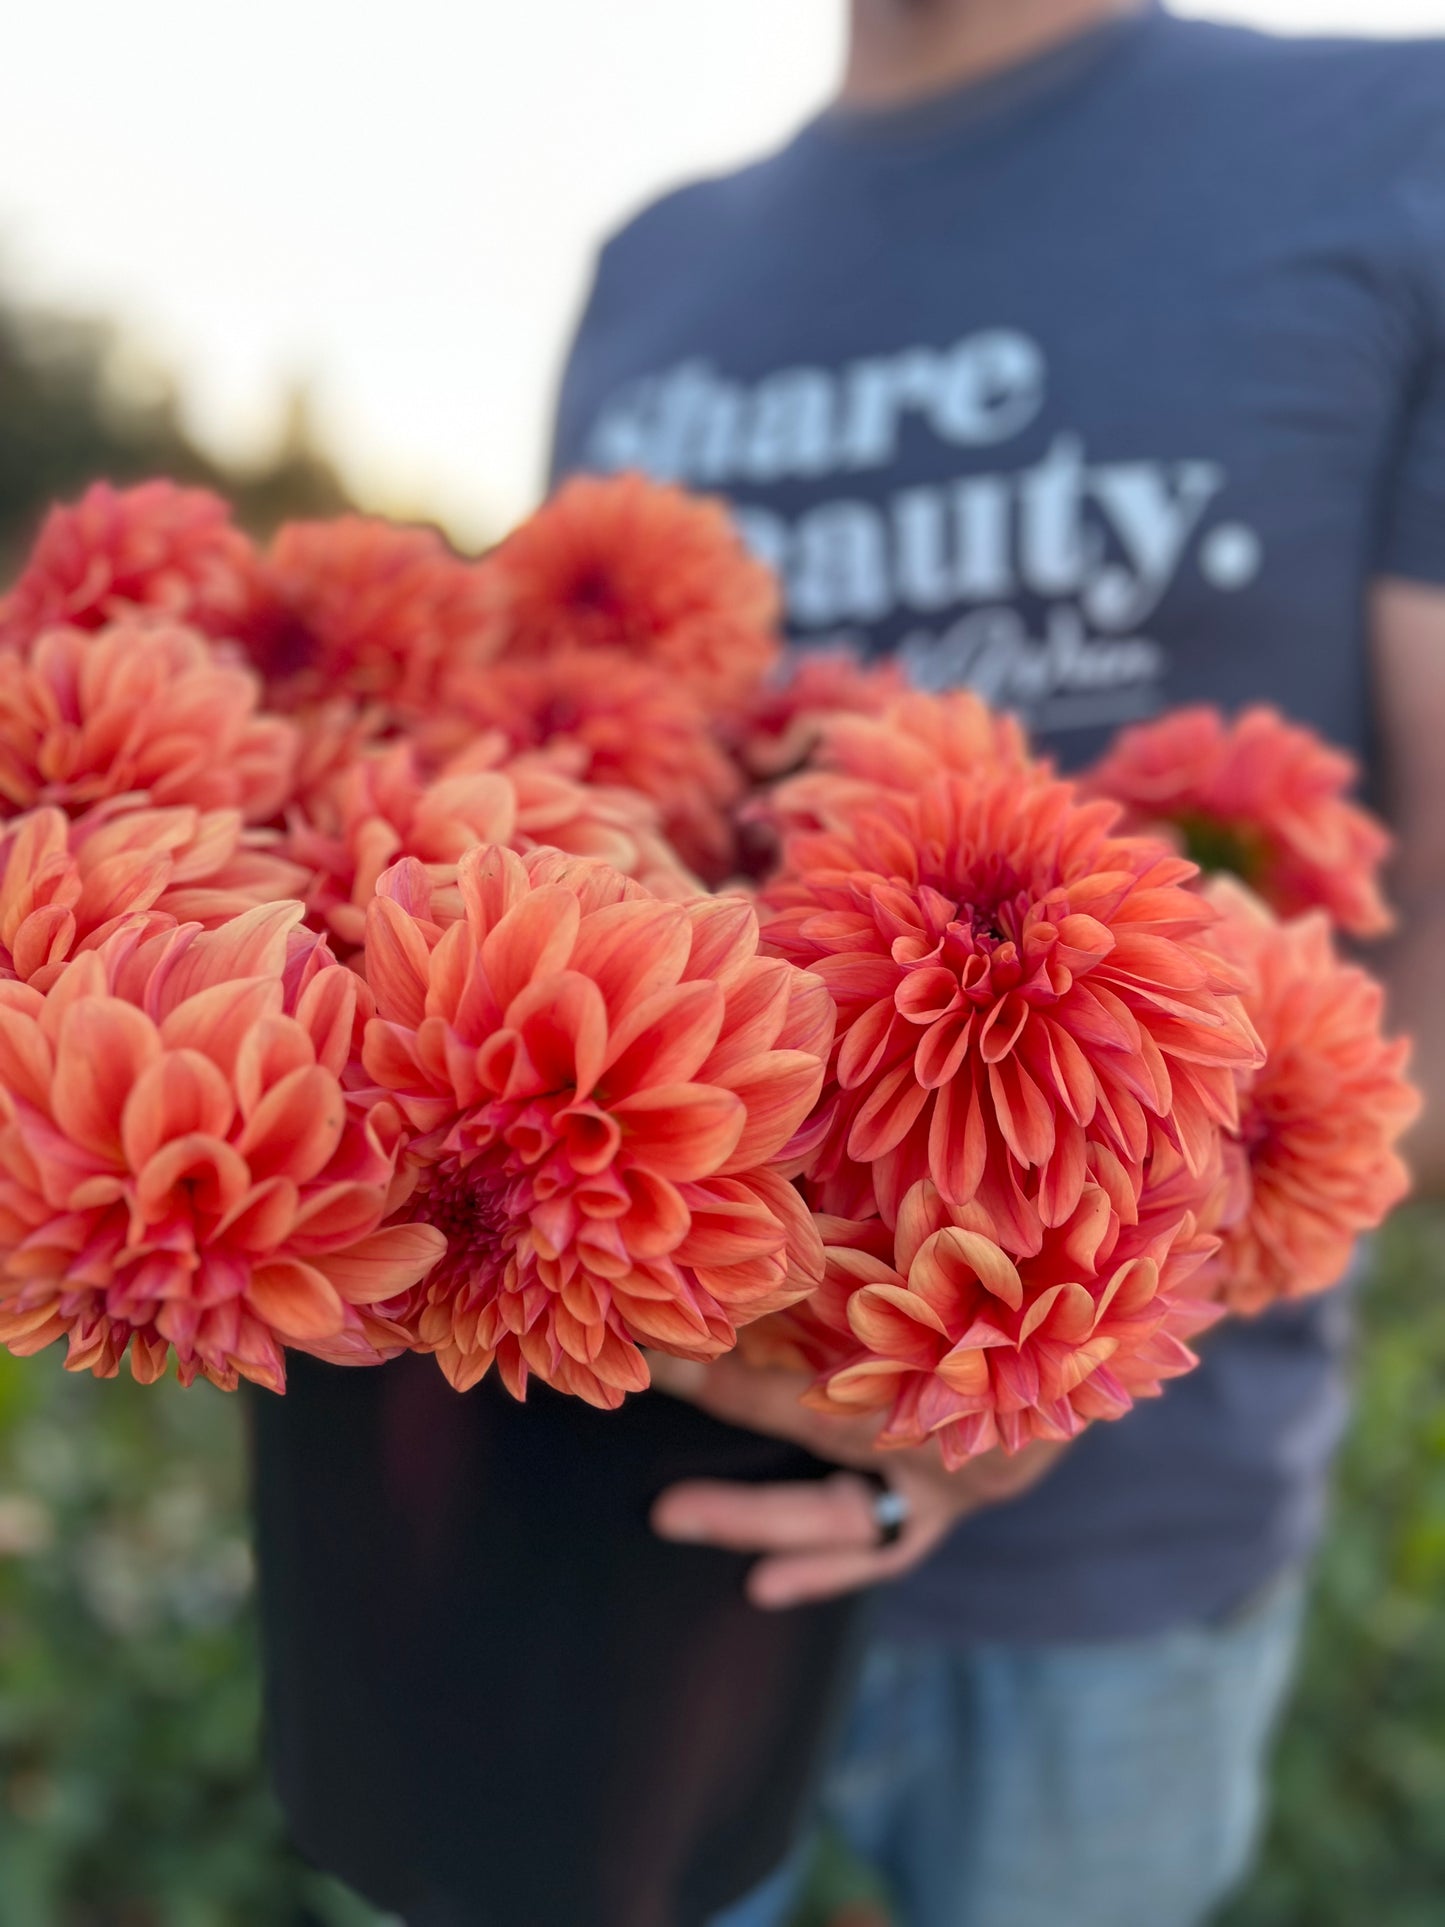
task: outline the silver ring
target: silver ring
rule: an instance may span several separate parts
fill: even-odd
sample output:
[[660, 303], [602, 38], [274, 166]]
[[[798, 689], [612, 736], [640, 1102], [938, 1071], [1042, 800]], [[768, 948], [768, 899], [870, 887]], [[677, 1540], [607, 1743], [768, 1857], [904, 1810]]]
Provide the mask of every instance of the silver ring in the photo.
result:
[[877, 1546], [881, 1549], [890, 1547], [898, 1543], [908, 1522], [911, 1510], [910, 1503], [905, 1494], [888, 1484], [877, 1475], [872, 1475], [877, 1481], [878, 1488], [872, 1500], [871, 1511], [877, 1531]]

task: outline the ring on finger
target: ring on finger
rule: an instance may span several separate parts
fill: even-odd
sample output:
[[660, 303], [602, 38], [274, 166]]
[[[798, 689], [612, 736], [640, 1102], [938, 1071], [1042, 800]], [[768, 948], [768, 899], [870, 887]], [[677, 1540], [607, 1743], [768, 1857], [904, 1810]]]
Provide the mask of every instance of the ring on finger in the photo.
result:
[[911, 1509], [908, 1497], [879, 1474], [871, 1472], [865, 1475], [874, 1489], [871, 1504], [871, 1513], [877, 1533], [876, 1543], [879, 1549], [890, 1548], [898, 1543], [910, 1518]]

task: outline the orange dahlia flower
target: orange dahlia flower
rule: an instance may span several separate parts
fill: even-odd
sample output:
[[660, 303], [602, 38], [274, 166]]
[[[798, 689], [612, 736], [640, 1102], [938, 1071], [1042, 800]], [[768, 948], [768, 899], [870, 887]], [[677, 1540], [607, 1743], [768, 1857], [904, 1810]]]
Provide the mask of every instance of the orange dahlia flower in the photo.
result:
[[733, 727], [739, 759], [754, 781], [772, 780], [799, 769], [816, 749], [825, 726], [837, 715], [880, 716], [907, 694], [907, 680], [897, 664], [887, 659], [865, 664], [847, 647], [802, 650], [788, 665], [785, 673], [758, 686]]
[[407, 740], [360, 756], [314, 792], [306, 809], [295, 814], [286, 851], [308, 875], [303, 891], [311, 920], [348, 953], [364, 942], [367, 909], [382, 873], [405, 855], [427, 866], [436, 917], [454, 922], [463, 912], [455, 884], [457, 865], [466, 851], [484, 844], [504, 844], [519, 851], [545, 846], [600, 859], [673, 895], [697, 889], [669, 851], [647, 800], [629, 793], [584, 787], [540, 757], [506, 758], [501, 738], [494, 737], [430, 782], [424, 780], [414, 748]]
[[262, 834], [245, 832], [237, 812], [119, 808], [103, 805], [74, 822], [53, 807], [31, 812], [0, 826], [0, 978], [27, 981], [45, 990], [71, 955], [99, 946], [122, 923], [144, 915], [151, 930], [185, 921], [212, 928], [256, 906], [294, 896], [304, 874], [278, 854]]
[[[896, 1234], [876, 1215], [856, 1220], [814, 1210], [813, 1217], [824, 1247], [824, 1275], [810, 1295], [748, 1327], [739, 1337], [738, 1352], [749, 1364], [818, 1376], [837, 1369], [857, 1353], [858, 1343], [847, 1320], [848, 1301], [864, 1282], [876, 1281], [892, 1264]], [[811, 1202], [811, 1189], [805, 1178], [796, 1182], [805, 1202]]]
[[45, 994], [28, 984], [0, 983], [0, 1343], [23, 1355], [66, 1337], [69, 1368], [112, 1377], [126, 1354], [137, 1380], [154, 1381], [173, 1354], [183, 1384], [202, 1376], [229, 1390], [242, 1378], [283, 1390], [285, 1346], [328, 1351], [341, 1345], [359, 1307], [407, 1288], [439, 1257], [442, 1239], [422, 1224], [380, 1228], [394, 1197], [398, 1131], [389, 1107], [367, 1110], [343, 1086], [365, 987], [315, 945], [294, 942], [300, 905], [267, 905], [214, 932], [122, 927], [103, 948], [73, 960]]
[[629, 474], [613, 478], [576, 477], [502, 543], [484, 564], [495, 601], [497, 634], [504, 652], [522, 662], [574, 648], [619, 650], [655, 664], [712, 704], [742, 701], [777, 660], [778, 590], [769, 569], [748, 554], [723, 505]]
[[306, 706], [295, 717], [299, 741], [292, 804], [295, 809], [308, 812], [317, 798], [354, 760], [395, 739], [395, 719], [380, 704], [363, 704], [342, 695]]
[[927, 1180], [910, 1189], [902, 1202], [891, 1261], [852, 1246], [829, 1252], [831, 1322], [847, 1324], [841, 1359], [829, 1360], [808, 1402], [828, 1412], [887, 1414], [877, 1442], [886, 1447], [917, 1446], [935, 1436], [950, 1470], [997, 1445], [1012, 1453], [1034, 1439], [1070, 1439], [1095, 1419], [1116, 1419], [1198, 1361], [1169, 1328], [1171, 1298], [1215, 1249], [1189, 1217], [1141, 1227], [1132, 1179], [1108, 1154], [1096, 1159], [1068, 1217], [1046, 1230], [1036, 1253], [1010, 1257], [977, 1204], [949, 1207]]
[[355, 515], [283, 526], [265, 556], [272, 603], [248, 640], [274, 700], [286, 708], [300, 708], [344, 692], [349, 698], [427, 714], [434, 710], [443, 677], [483, 650], [489, 604], [479, 566], [456, 555], [435, 530]]
[[626, 788], [647, 797], [656, 805], [665, 835], [689, 868], [715, 881], [731, 873], [734, 842], [728, 813], [742, 791], [741, 775], [716, 742], [702, 704], [689, 686], [658, 667], [613, 650], [568, 650], [532, 661], [510, 661], [468, 671], [448, 685], [437, 721], [421, 731], [421, 740], [435, 753], [464, 746], [480, 732], [501, 732], [513, 751], [545, 749], [584, 783]]
[[163, 479], [120, 490], [103, 481], [93, 484], [77, 502], [52, 508], [14, 590], [0, 602], [0, 644], [24, 649], [46, 630], [61, 625], [90, 631], [142, 611], [166, 616], [218, 639], [246, 632], [257, 603], [259, 568], [253, 545], [231, 522], [229, 506], [206, 490], [181, 488]]
[[1167, 822], [1178, 828], [1191, 855], [1207, 870], [1235, 873], [1282, 916], [1294, 916], [1318, 907], [1339, 928], [1360, 938], [1380, 935], [1392, 926], [1392, 916], [1380, 892], [1379, 873], [1392, 845], [1383, 824], [1347, 798], [1359, 775], [1354, 759], [1265, 706], [1251, 707], [1229, 724], [1216, 709], [1202, 706], [1178, 710], [1158, 720], [1125, 730], [1088, 779], [1093, 791], [1124, 803], [1141, 822]]
[[1138, 1166], [1157, 1137], [1174, 1144], [1192, 1172], [1217, 1158], [1217, 1132], [1237, 1119], [1235, 1072], [1257, 1064], [1261, 1051], [1237, 994], [1244, 980], [1204, 939], [1217, 914], [1190, 885], [1197, 872], [1159, 841], [1114, 835], [1115, 805], [1081, 802], [1071, 785], [986, 766], [971, 778], [941, 773], [911, 791], [849, 784], [838, 801], [813, 793], [822, 828], [788, 836], [781, 873], [764, 891], [768, 948], [822, 977], [837, 1003], [839, 1044], [818, 1122], [824, 1141], [815, 1171], [824, 1207], [857, 1217], [873, 1207], [859, 1180], [891, 1223], [913, 1183], [930, 1176], [948, 1203], [980, 1202], [1009, 1250], [1030, 1250], [1043, 1226], [1067, 1223], [1082, 1197], [1091, 1142]]
[[1049, 780], [1052, 767], [1032, 757], [1024, 731], [1015, 718], [996, 712], [970, 690], [957, 690], [940, 694], [906, 693], [875, 714], [839, 712], [822, 719], [806, 768], [774, 791], [762, 806], [762, 814], [776, 829], [809, 829], [858, 809], [866, 810], [879, 789], [911, 793], [932, 779], [949, 775], [971, 777], [1006, 772], [1016, 784]]
[[379, 1007], [366, 1039], [364, 1065], [377, 1087], [393, 1096], [413, 1131], [418, 1183], [407, 1213], [447, 1233], [448, 1254], [422, 1287], [380, 1309], [432, 1351], [458, 1389], [473, 1385], [495, 1361], [509, 1390], [522, 1397], [530, 1374], [605, 1408], [649, 1383], [640, 1344], [703, 1359], [730, 1348], [740, 1326], [806, 1294], [822, 1274], [822, 1248], [810, 1214], [788, 1178], [786, 1147], [817, 1097], [831, 1036], [832, 1006], [819, 982], [759, 953], [756, 914], [743, 900], [658, 901], [607, 867], [545, 851], [522, 856], [496, 848], [467, 853], [458, 870], [465, 920], [438, 928], [423, 867], [405, 861], [387, 874], [369, 911], [365, 967]]
[[49, 804], [76, 814], [105, 799], [128, 797], [157, 805], [236, 810], [251, 823], [265, 822], [283, 807], [293, 780], [298, 741], [291, 723], [259, 712], [260, 685], [249, 669], [220, 657], [202, 634], [177, 623], [131, 619], [92, 632], [52, 628], [25, 653], [0, 654], [0, 811], [10, 813]]
[[1267, 1052], [1264, 1065], [1243, 1079], [1239, 1124], [1232, 1136], [1234, 1199], [1219, 1215], [1226, 1226], [1216, 1272], [1220, 1296], [1231, 1310], [1254, 1314], [1276, 1300], [1300, 1298], [1328, 1288], [1345, 1274], [1357, 1238], [1378, 1226], [1409, 1189], [1409, 1173], [1394, 1147], [1420, 1110], [1420, 1096], [1405, 1076], [1410, 1046], [1382, 1034], [1384, 991], [1367, 973], [1337, 958], [1323, 913], [1282, 924], [1236, 886], [1216, 885], [1212, 894], [1227, 912], [1218, 940], [1255, 975], [1246, 1003]]

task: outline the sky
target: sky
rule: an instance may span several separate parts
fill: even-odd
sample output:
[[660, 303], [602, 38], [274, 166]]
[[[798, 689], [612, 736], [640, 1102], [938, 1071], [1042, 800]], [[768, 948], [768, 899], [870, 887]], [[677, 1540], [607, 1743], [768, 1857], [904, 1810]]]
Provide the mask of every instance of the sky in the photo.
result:
[[[261, 458], [279, 434], [289, 393], [306, 384], [322, 439], [359, 495], [378, 509], [437, 515], [464, 541], [492, 538], [533, 503], [541, 484], [551, 395], [596, 244], [630, 212], [673, 181], [731, 165], [776, 143], [825, 99], [841, 61], [841, 0], [472, 0], [210, 0], [59, 0], [15, 9], [6, 25], [6, 110], [0, 120], [0, 282], [39, 301], [116, 318], [135, 362], [172, 371], [193, 433], [229, 459]], [[1445, 32], [1444, 0], [1182, 0], [1175, 10], [1241, 19], [1290, 31]]]

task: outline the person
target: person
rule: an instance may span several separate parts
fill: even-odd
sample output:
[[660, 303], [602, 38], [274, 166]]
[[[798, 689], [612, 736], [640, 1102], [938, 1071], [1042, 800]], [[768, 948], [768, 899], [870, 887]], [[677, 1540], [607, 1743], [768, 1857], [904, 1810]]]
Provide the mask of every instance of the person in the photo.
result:
[[[967, 683], [1023, 716], [1065, 768], [1086, 762], [1120, 724], [1187, 701], [1267, 701], [1369, 760], [1400, 837], [1395, 887], [1406, 930], [1390, 960], [1396, 1021], [1416, 1033], [1416, 1074], [1438, 1089], [1445, 1047], [1434, 972], [1445, 908], [1445, 332], [1445, 42], [1292, 41], [1175, 16], [1142, 0], [854, 0], [840, 97], [770, 159], [667, 195], [604, 247], [560, 391], [554, 471], [638, 469], [728, 498], [748, 539], [779, 571], [796, 642], [848, 634], [929, 689]], [[751, 1597], [768, 1608], [888, 1579], [876, 1641], [824, 1809], [888, 1883], [905, 1927], [1180, 1927], [1203, 1920], [1245, 1869], [1261, 1815], [1262, 1766], [1296, 1645], [1301, 1576], [1321, 1528], [1329, 1464], [1345, 1418], [1346, 1293], [1213, 1334], [1200, 1369], [1159, 1400], [1059, 1451], [946, 1476], [927, 1452], [875, 1454], [869, 1436], [802, 1413], [786, 1376], [664, 1362], [665, 1386], [738, 1423], [800, 1438], [847, 1469], [820, 1487], [679, 1486], [657, 1504], [659, 1533], [757, 1551]], [[797, 1869], [786, 1869], [726, 1927], [785, 1922]], [[1428, 1118], [1414, 1156], [1422, 1180], [1439, 1179], [1441, 1124]], [[871, 1470], [897, 1495], [880, 1515]]]

